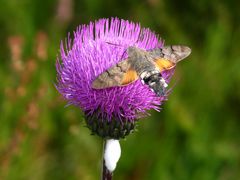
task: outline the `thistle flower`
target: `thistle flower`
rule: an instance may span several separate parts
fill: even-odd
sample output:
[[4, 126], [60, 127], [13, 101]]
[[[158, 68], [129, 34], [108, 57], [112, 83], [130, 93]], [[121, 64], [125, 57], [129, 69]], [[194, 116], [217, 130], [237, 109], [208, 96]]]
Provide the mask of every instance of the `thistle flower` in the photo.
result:
[[[101, 19], [86, 25], [79, 26], [75, 32], [73, 40], [68, 38], [64, 49], [64, 43], [61, 43], [60, 56], [57, 61], [57, 89], [69, 103], [80, 107], [83, 111], [86, 117], [86, 124], [93, 133], [105, 138], [109, 138], [116, 139], [123, 138], [131, 132], [132, 132], [139, 117], [148, 115], [148, 110], [153, 109], [159, 111], [162, 103], [166, 98], [167, 95], [158, 96], [138, 80], [126, 86], [101, 89], [92, 89], [92, 83], [100, 74], [127, 57], [126, 49], [131, 46], [137, 47], [145, 50], [149, 50], [163, 47], [163, 43], [155, 33], [145, 28], [141, 28], [139, 24], [115, 18], [110, 19]], [[162, 76], [168, 84], [174, 70], [163, 72]]]

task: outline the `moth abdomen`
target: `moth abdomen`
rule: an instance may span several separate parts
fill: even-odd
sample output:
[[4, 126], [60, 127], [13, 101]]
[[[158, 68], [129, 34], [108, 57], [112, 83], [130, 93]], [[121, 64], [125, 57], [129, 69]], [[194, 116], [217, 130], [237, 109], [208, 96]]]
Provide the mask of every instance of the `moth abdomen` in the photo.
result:
[[142, 73], [140, 77], [141, 77], [141, 81], [142, 83], [147, 85], [157, 96], [160, 96], [165, 95], [166, 89], [168, 85], [167, 84], [159, 71], [149, 71], [151, 72], [146, 71]]

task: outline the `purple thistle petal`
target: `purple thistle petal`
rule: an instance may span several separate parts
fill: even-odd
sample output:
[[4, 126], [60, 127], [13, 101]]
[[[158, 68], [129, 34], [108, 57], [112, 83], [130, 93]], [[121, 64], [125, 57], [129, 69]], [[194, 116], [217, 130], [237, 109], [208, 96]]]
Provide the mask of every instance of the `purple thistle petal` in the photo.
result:
[[[80, 107], [85, 112], [91, 114], [97, 111], [99, 116], [109, 121], [114, 117], [124, 117], [130, 121], [134, 120], [138, 117], [139, 113], [147, 115], [147, 111], [151, 109], [160, 110], [159, 106], [167, 97], [157, 97], [146, 85], [142, 85], [139, 80], [127, 86], [121, 87], [116, 87], [98, 90], [92, 89], [91, 86], [92, 82], [103, 72], [123, 59], [127, 57], [126, 49], [130, 46], [135, 46], [146, 50], [163, 47], [163, 42], [153, 32], [145, 28], [141, 28], [139, 24], [116, 18], [110, 19], [101, 19], [87, 25], [80, 25], [74, 33], [73, 41], [68, 37], [65, 47], [63, 42], [61, 43], [60, 52], [60, 56], [57, 60], [56, 66], [57, 72], [57, 89], [69, 103]], [[172, 73], [165, 72], [163, 75], [167, 82], [171, 79]]]

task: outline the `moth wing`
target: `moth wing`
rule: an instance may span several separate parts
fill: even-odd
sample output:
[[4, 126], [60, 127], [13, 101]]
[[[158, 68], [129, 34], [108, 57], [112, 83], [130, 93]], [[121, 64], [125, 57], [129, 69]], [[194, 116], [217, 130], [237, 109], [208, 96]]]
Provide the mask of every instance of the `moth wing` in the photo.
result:
[[154, 60], [154, 61], [156, 65], [160, 71], [161, 72], [167, 70], [169, 70], [175, 67], [176, 65], [176, 64], [167, 59], [163, 58], [157, 58], [155, 59]]
[[162, 48], [162, 52], [164, 56], [164, 58], [165, 58], [176, 64], [177, 63], [182, 60], [189, 56], [191, 53], [191, 49], [189, 47], [181, 45], [172, 45], [170, 46], [165, 46]]
[[184, 59], [191, 54], [191, 50], [189, 47], [180, 45], [173, 45], [171, 46], [164, 46], [163, 48], [159, 48], [151, 50], [149, 53], [151, 55], [160, 71], [160, 72], [174, 68], [178, 62]]
[[137, 72], [133, 69], [129, 60], [130, 59], [126, 59], [118, 63], [114, 66], [110, 68], [101, 74], [94, 80], [92, 84], [92, 88], [97, 89], [102, 89], [112, 87], [120, 86], [124, 86], [129, 84], [137, 80], [138, 78]]
[[126, 72], [123, 77], [122, 81], [121, 86], [124, 86], [132, 83], [137, 80], [138, 80], [138, 77], [139, 79], [137, 72], [133, 69], [131, 68], [127, 71]]

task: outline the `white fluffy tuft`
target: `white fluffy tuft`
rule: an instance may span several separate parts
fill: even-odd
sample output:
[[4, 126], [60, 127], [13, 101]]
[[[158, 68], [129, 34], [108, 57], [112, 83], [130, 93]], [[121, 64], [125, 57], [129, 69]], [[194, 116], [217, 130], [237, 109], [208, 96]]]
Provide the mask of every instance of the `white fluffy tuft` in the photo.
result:
[[104, 155], [105, 165], [107, 169], [111, 172], [113, 172], [116, 167], [116, 166], [121, 154], [121, 148], [119, 142], [119, 140], [109, 139], [110, 140], [106, 140], [105, 150]]

